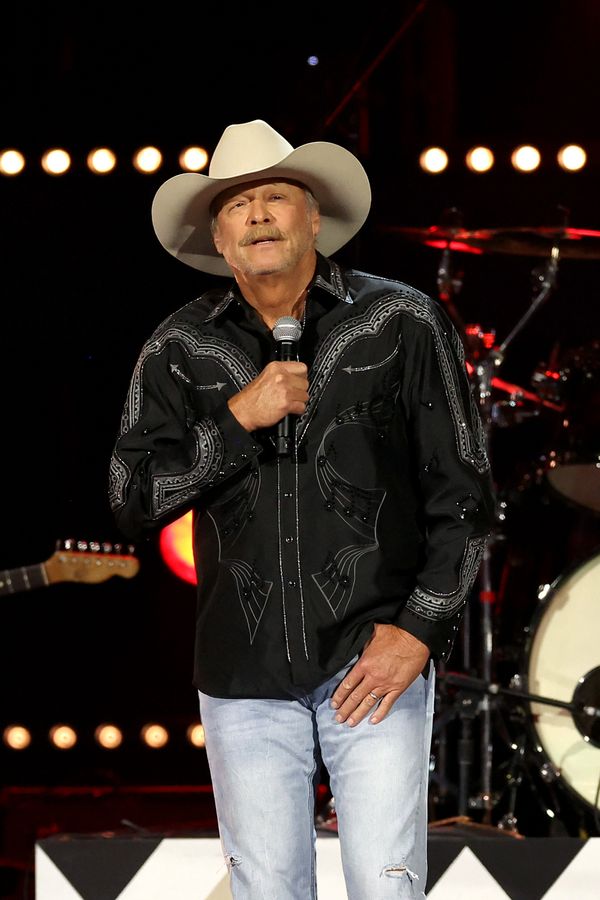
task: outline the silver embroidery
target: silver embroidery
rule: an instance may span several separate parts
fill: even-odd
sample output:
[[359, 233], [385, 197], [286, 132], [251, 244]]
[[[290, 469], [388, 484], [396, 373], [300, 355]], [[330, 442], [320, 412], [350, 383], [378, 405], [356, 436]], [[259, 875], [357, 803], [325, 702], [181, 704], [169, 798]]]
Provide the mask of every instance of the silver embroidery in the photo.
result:
[[[122, 434], [127, 433], [139, 420], [143, 404], [143, 373], [144, 365], [151, 356], [160, 354], [168, 343], [173, 342], [181, 344], [190, 357], [210, 359], [222, 367], [233, 382], [240, 390], [258, 375], [256, 368], [244, 352], [224, 340], [198, 333], [191, 333], [183, 327], [170, 325], [162, 330], [158, 330], [144, 346], [135, 365], [121, 419], [120, 429]], [[112, 510], [116, 511], [125, 503], [126, 489], [131, 476], [131, 471], [115, 450], [111, 461], [109, 475], [109, 500]], [[182, 487], [185, 491], [185, 482], [190, 478], [191, 472], [182, 473]], [[163, 486], [159, 486], [159, 495]]]
[[[350, 545], [339, 549], [323, 570], [310, 574], [335, 617], [346, 612], [354, 593], [358, 562], [363, 556], [380, 548], [377, 536], [377, 521], [387, 493], [379, 488], [364, 488], [351, 485], [337, 471], [325, 453], [326, 440], [338, 428], [350, 422], [353, 427], [374, 428], [371, 419], [364, 414], [357, 414], [353, 407], [339, 413], [340, 423], [332, 421], [325, 430], [315, 457], [315, 476], [322, 495], [332, 505], [332, 509], [348, 527], [368, 543]], [[377, 509], [373, 523], [369, 525], [369, 512], [375, 505]]]
[[[244, 560], [232, 558], [222, 558], [222, 550], [231, 547], [243, 529], [247, 521], [247, 514], [243, 519], [239, 531], [230, 539], [225, 535], [221, 536], [220, 530], [213, 515], [207, 510], [207, 514], [213, 523], [218, 542], [218, 563], [230, 571], [235, 582], [239, 602], [248, 626], [250, 643], [253, 643], [273, 585], [272, 581], [265, 580], [258, 576], [255, 568]], [[240, 488], [240, 492], [247, 496], [247, 511], [253, 510], [256, 503], [260, 487], [260, 469], [258, 480], [251, 475], [246, 478]]]
[[[297, 424], [298, 440], [303, 440], [320, 399], [336, 369], [340, 356], [356, 341], [377, 336], [392, 318], [400, 314], [406, 314], [430, 327], [453, 422], [458, 452], [461, 459], [481, 474], [489, 469], [489, 463], [483, 430], [479, 415], [474, 416], [475, 427], [472, 432], [468, 427], [456, 365], [456, 356], [449, 345], [447, 334], [442, 329], [429, 299], [419, 292], [403, 286], [403, 294], [390, 293], [373, 302], [363, 315], [342, 323], [330, 333], [318, 352], [312, 367], [309, 385], [309, 399], [305, 413], [299, 417]], [[458, 363], [464, 366], [464, 353], [461, 346], [458, 355]], [[474, 401], [471, 394], [469, 411], [472, 416], [475, 410]]]
[[225, 561], [235, 580], [239, 601], [247, 623], [251, 645], [253, 642], [273, 585], [273, 581], [262, 581], [257, 579], [255, 571], [247, 562], [237, 559], [229, 559]]
[[189, 470], [183, 473], [154, 476], [152, 480], [152, 505], [154, 517], [158, 517], [189, 499], [193, 499], [197, 494], [199, 486], [211, 480], [220, 469], [224, 455], [224, 444], [219, 430], [212, 419], [206, 418], [197, 423], [192, 430], [196, 439], [196, 452], [193, 464]]
[[459, 570], [459, 585], [456, 591], [446, 594], [442, 594], [425, 590], [420, 587], [415, 588], [407, 602], [406, 607], [414, 613], [425, 619], [445, 620], [458, 614], [466, 601], [475, 581], [487, 541], [487, 536], [468, 537]]

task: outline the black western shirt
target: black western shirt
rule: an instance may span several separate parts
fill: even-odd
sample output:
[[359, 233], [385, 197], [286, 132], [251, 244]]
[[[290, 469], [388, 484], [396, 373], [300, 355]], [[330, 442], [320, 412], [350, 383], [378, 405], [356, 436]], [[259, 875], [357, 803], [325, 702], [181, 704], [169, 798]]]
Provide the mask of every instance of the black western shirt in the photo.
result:
[[274, 336], [231, 281], [200, 296], [167, 318], [143, 346], [133, 373], [110, 466], [110, 502], [120, 532], [133, 541], [192, 510], [197, 589], [194, 686], [217, 697], [287, 697], [316, 688], [360, 652], [377, 622], [398, 624], [428, 645], [434, 659], [447, 660], [476, 578], [493, 519], [493, 489], [482, 424], [467, 375], [461, 340], [439, 303], [403, 283], [352, 270], [346, 271], [320, 255], [307, 302], [306, 322], [298, 344], [300, 358], [309, 366], [309, 399], [305, 413], [295, 419], [295, 453], [278, 457], [275, 447], [276, 428], [248, 434], [231, 413], [226, 401], [253, 380], [275, 355]]

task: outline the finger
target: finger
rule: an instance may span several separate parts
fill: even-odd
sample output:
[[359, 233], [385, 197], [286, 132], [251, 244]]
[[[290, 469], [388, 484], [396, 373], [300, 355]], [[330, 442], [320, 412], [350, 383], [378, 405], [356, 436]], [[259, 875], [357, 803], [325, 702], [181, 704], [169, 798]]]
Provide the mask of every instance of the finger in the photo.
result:
[[366, 694], [358, 705], [351, 712], [346, 721], [349, 726], [353, 726], [357, 724], [370, 714], [373, 709], [381, 702], [381, 698], [373, 691]]
[[350, 672], [337, 687], [332, 696], [330, 702], [332, 708], [336, 709], [342, 705], [346, 700], [351, 692], [354, 690], [354, 686], [350, 677]]
[[370, 717], [369, 721], [373, 724], [377, 724], [388, 715], [392, 707], [402, 692], [400, 691], [394, 691], [388, 693], [382, 698], [377, 707], [377, 708]]

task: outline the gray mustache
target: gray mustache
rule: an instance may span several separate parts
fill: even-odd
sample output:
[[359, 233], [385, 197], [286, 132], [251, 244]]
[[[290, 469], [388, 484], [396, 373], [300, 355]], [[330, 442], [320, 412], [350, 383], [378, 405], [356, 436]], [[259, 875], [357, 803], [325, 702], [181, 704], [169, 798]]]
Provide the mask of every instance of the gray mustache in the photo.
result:
[[262, 227], [254, 229], [246, 234], [242, 239], [239, 244], [242, 247], [250, 245], [258, 240], [264, 239], [283, 240], [283, 235], [279, 229], [273, 226], [262, 226]]

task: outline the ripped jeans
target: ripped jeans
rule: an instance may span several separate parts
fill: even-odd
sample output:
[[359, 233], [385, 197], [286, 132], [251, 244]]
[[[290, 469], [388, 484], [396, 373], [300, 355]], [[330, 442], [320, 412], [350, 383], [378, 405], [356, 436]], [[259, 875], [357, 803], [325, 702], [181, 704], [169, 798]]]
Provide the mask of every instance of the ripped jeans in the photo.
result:
[[433, 719], [435, 671], [432, 663], [427, 680], [420, 674], [380, 723], [372, 726], [367, 717], [355, 727], [337, 723], [329, 698], [354, 661], [312, 693], [291, 700], [217, 699], [198, 692], [222, 847], [230, 872], [230, 883], [233, 900], [315, 900], [317, 896], [315, 846], [315, 793], [319, 780], [320, 757], [327, 769], [337, 817], [341, 856], [348, 900], [424, 900], [427, 874], [427, 807], [429, 761]]

